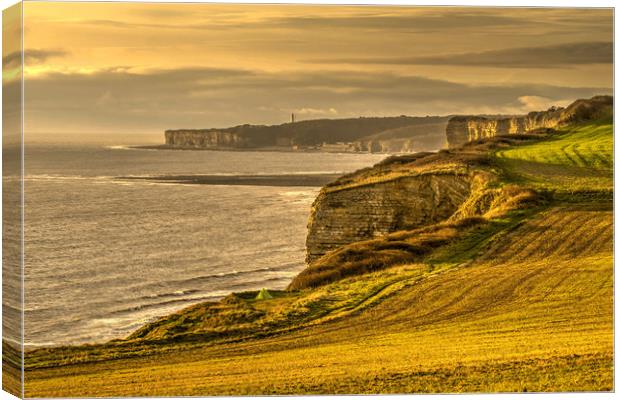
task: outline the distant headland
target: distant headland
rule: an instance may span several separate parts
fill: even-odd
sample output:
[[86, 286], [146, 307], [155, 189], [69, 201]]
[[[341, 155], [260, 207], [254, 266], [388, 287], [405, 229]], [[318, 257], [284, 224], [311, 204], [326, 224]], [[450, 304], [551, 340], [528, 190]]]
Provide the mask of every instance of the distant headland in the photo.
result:
[[144, 149], [177, 150], [273, 151], [395, 154], [434, 151], [447, 147], [455, 148], [473, 140], [500, 135], [519, 134], [548, 129], [554, 129], [570, 123], [595, 119], [609, 112], [613, 102], [612, 97], [603, 95], [576, 101], [566, 107], [552, 107], [545, 111], [536, 111], [523, 115], [501, 115], [497, 116], [477, 115], [460, 115], [413, 117], [408, 116], [388, 117], [364, 117], [344, 119], [324, 119], [296, 121], [293, 114], [290, 122], [278, 125], [253, 125], [247, 124], [226, 128], [188, 129], [173, 129], [165, 131], [165, 145], [135, 146]]
[[437, 116], [415, 117], [404, 116], [392, 117], [366, 117], [343, 119], [325, 119], [296, 121], [292, 115], [291, 122], [278, 125], [241, 125], [227, 128], [191, 129], [174, 129], [165, 131], [165, 144], [158, 146], [147, 146], [151, 149], [258, 151], [294, 151], [388, 153], [402, 153], [437, 150], [445, 146], [445, 130], [450, 116]]

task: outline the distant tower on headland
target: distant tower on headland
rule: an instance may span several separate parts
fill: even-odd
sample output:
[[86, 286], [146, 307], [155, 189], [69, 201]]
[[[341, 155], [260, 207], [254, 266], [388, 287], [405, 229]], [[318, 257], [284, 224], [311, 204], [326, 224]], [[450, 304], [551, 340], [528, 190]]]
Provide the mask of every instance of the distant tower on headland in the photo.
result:
[[295, 123], [295, 115], [293, 112], [291, 115], [291, 123]]

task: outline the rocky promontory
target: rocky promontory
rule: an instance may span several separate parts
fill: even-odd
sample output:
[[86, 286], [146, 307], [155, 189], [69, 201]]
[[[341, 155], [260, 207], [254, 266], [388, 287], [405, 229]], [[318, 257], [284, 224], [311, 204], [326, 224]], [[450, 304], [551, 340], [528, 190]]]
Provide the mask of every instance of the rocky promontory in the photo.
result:
[[348, 244], [383, 237], [393, 232], [410, 230], [455, 218], [459, 219], [482, 215], [490, 210], [493, 200], [502, 194], [491, 186], [497, 178], [492, 170], [486, 166], [485, 152], [472, 152], [455, 154], [445, 150], [437, 153], [418, 153], [407, 156], [391, 157], [376, 165], [342, 177], [323, 188], [314, 202], [309, 219], [306, 246], [306, 261], [310, 265], [328, 253]]
[[350, 276], [378, 270], [397, 265], [414, 263], [468, 231], [484, 225], [494, 218], [503, 217], [509, 212], [538, 204], [545, 197], [530, 188], [504, 182], [491, 156], [494, 148], [523, 144], [540, 138], [530, 135], [513, 135], [515, 136], [488, 139], [480, 143], [471, 143], [459, 149], [391, 157], [372, 167], [344, 176], [324, 187], [313, 204], [309, 219], [306, 243], [306, 259], [308, 266], [288, 286], [289, 291], [319, 286]]
[[446, 138], [450, 148], [458, 147], [470, 141], [502, 135], [522, 134], [543, 129], [556, 129], [569, 124], [596, 119], [611, 114], [614, 99], [610, 96], [596, 96], [589, 99], [581, 99], [577, 100], [565, 108], [559, 107], [553, 107], [545, 111], [535, 111], [522, 116], [499, 118], [489, 118], [478, 116], [456, 116], [450, 119], [446, 128]]
[[313, 205], [308, 226], [306, 262], [311, 263], [328, 252], [347, 244], [382, 236], [395, 231], [412, 229], [446, 219], [453, 214], [469, 195], [471, 177], [464, 171], [441, 172], [397, 177], [392, 179], [347, 187], [328, 187], [320, 193]]

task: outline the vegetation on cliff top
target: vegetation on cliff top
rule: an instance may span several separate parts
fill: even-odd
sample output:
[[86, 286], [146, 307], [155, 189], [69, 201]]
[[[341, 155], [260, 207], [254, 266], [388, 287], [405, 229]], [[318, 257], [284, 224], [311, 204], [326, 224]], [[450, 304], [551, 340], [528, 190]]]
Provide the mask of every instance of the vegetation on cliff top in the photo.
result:
[[496, 155], [503, 168], [513, 175], [518, 180], [538, 189], [559, 190], [572, 192], [587, 191], [602, 191], [611, 194], [613, 190], [613, 126], [611, 117], [589, 123], [566, 127], [550, 136], [547, 140], [523, 146], [498, 151]]
[[98, 345], [35, 350], [26, 355], [26, 396], [119, 396], [347, 393], [387, 393], [499, 391], [592, 391], [613, 390], [613, 217], [611, 171], [613, 134], [609, 121], [598, 121], [552, 134], [499, 137], [474, 143], [454, 151], [390, 159], [372, 168], [342, 178], [324, 190], [339, 190], [412, 173], [440, 171], [448, 164], [489, 174], [453, 220], [417, 230], [397, 232], [380, 239], [356, 243], [328, 254], [299, 276], [308, 280], [285, 291], [271, 291], [272, 299], [256, 300], [257, 292], [232, 294], [220, 302], [198, 304], [145, 326], [126, 339]]
[[487, 118], [480, 116], [456, 116], [450, 119], [446, 128], [447, 141], [450, 148], [459, 147], [472, 140], [500, 135], [515, 134], [523, 134], [536, 131], [543, 132], [549, 130], [559, 129], [572, 125], [607, 118], [613, 113], [613, 100], [611, 96], [600, 95], [587, 99], [578, 99], [566, 107], [552, 107], [545, 111], [532, 111], [526, 115], [496, 118]]
[[463, 236], [474, 227], [478, 227], [487, 221], [483, 218], [467, 218], [454, 223], [444, 223], [409, 231], [396, 232], [388, 235], [383, 238], [350, 244], [328, 253], [314, 262], [293, 279], [287, 289], [296, 290], [324, 285], [354, 275], [358, 275], [380, 270], [396, 265], [412, 264], [423, 260], [436, 249], [449, 243]]

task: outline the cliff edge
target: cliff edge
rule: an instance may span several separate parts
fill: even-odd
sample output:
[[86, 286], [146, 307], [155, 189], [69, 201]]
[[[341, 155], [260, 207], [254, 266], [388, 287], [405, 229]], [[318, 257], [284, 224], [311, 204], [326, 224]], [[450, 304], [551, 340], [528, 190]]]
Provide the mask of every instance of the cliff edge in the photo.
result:
[[491, 219], [501, 217], [511, 211], [527, 208], [542, 201], [543, 196], [530, 188], [506, 182], [492, 155], [493, 150], [539, 140], [541, 136], [527, 135], [490, 138], [481, 143], [472, 143], [458, 149], [391, 157], [372, 167], [344, 176], [323, 188], [313, 204], [309, 219], [306, 246], [308, 267], [290, 283], [289, 291], [324, 285], [350, 276], [384, 269], [392, 266], [418, 262], [441, 247], [488, 223]]
[[323, 189], [313, 203], [308, 225], [306, 262], [310, 264], [327, 253], [344, 245], [383, 236], [395, 231], [412, 229], [444, 220], [454, 213], [470, 194], [473, 174], [465, 165], [437, 165], [433, 168], [420, 168], [409, 171], [387, 164], [379, 164], [372, 169], [341, 179]]
[[487, 118], [479, 116], [456, 116], [450, 119], [446, 128], [447, 143], [450, 148], [456, 148], [470, 141], [502, 135], [522, 134], [534, 131], [548, 129], [556, 129], [571, 124], [598, 119], [611, 114], [613, 105], [613, 96], [595, 96], [590, 99], [581, 99], [577, 100], [565, 108], [553, 107], [545, 111], [537, 111], [531, 112], [526, 115], [504, 118]]
[[[474, 144], [455, 151], [446, 150], [435, 153], [419, 153], [407, 156], [390, 157], [374, 166], [344, 176], [323, 188], [313, 203], [308, 225], [306, 262], [311, 265], [329, 253], [349, 244], [380, 238], [397, 231], [409, 231], [443, 222], [482, 216], [492, 211], [495, 203], [502, 205], [509, 201], [509, 197], [523, 195], [522, 191], [514, 190], [510, 193], [498, 189], [499, 175], [489, 159], [489, 149], [499, 144], [497, 140], [478, 145]], [[532, 139], [526, 135], [503, 140], [514, 144]], [[497, 203], [499, 196], [503, 200]]]

